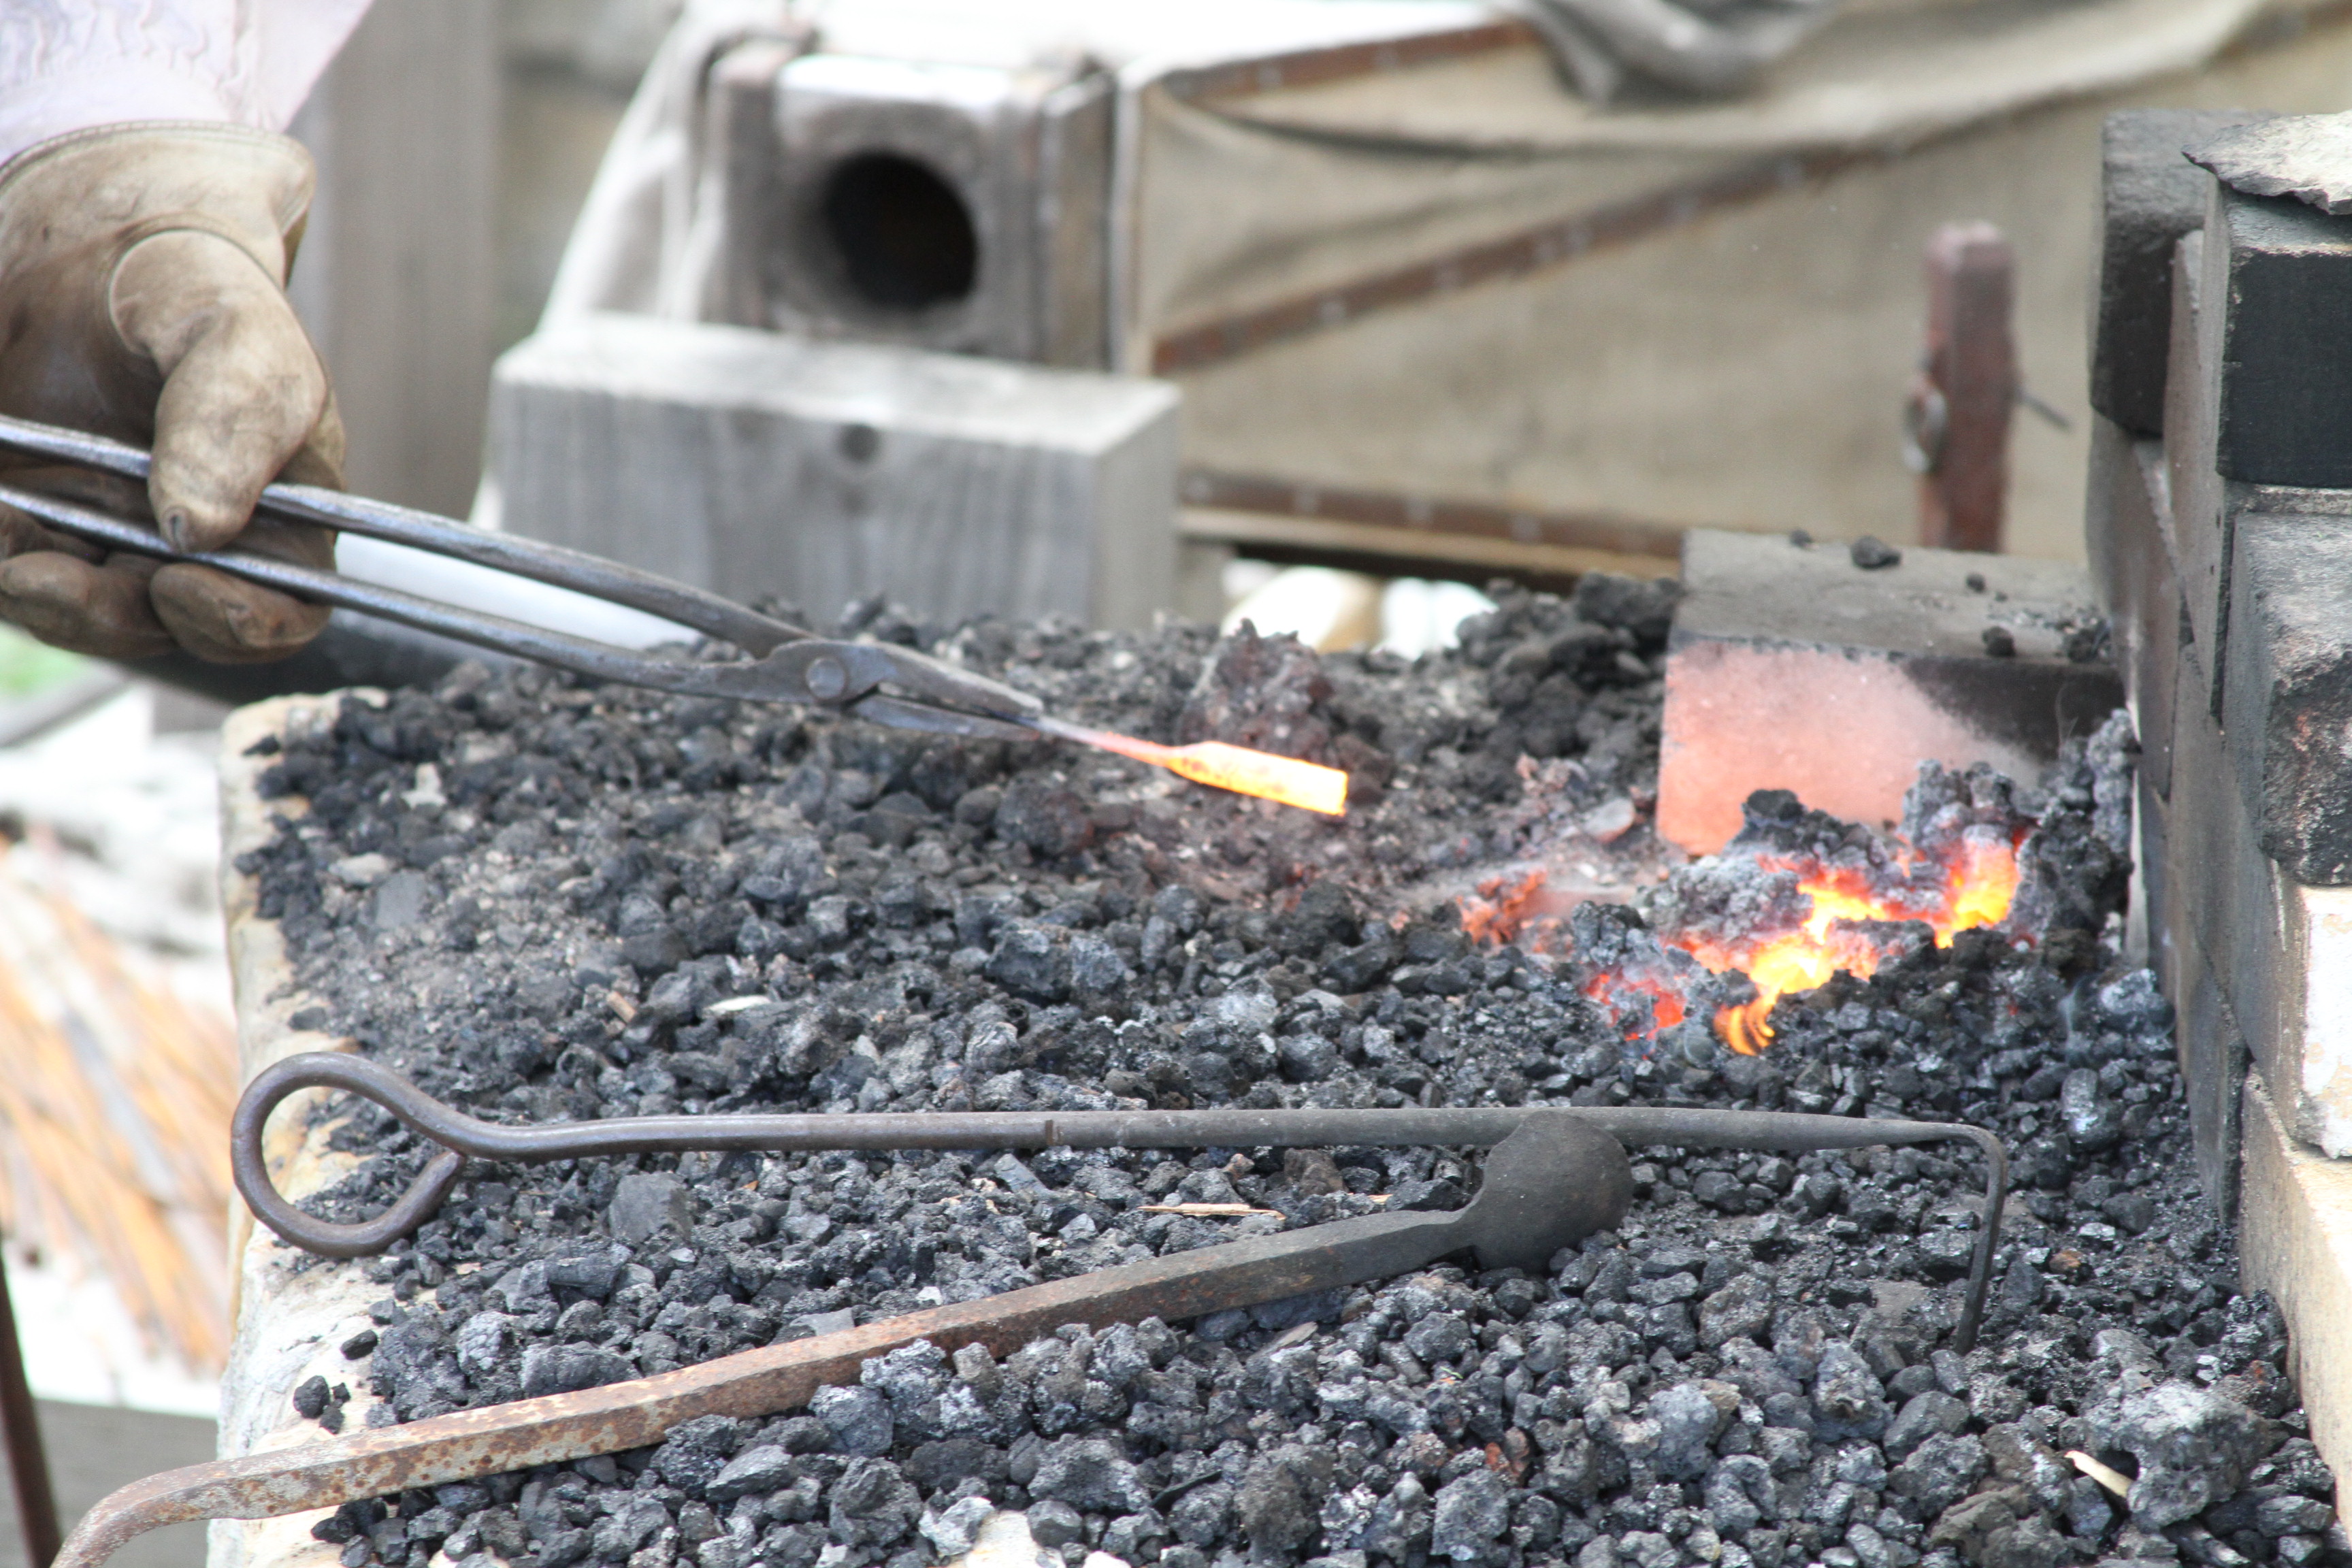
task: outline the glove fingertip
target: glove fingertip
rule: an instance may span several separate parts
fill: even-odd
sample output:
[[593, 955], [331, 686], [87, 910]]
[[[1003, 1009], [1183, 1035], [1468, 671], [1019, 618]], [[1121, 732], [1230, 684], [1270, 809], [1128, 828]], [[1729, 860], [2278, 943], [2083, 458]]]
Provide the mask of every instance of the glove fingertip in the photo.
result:
[[170, 563], [158, 572], [148, 588], [154, 614], [181, 647], [202, 660], [226, 664], [268, 663], [294, 654], [326, 626], [330, 609], [225, 576], [209, 567]]
[[241, 507], [205, 498], [200, 487], [173, 482], [177, 476], [150, 483], [151, 508], [165, 540], [179, 551], [200, 552], [224, 548], [243, 528], [251, 511], [250, 503]]

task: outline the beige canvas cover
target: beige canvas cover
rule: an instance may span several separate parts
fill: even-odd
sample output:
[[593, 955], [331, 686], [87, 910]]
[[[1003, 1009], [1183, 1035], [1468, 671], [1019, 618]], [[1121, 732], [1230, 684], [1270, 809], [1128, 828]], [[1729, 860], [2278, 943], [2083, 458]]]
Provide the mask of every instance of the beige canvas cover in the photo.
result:
[[[688, 7], [611, 149], [550, 305], [699, 315], [716, 206], [691, 176], [702, 73], [726, 38], [814, 24], [817, 48], [993, 64], [1089, 52], [1122, 79], [1112, 287], [1115, 365], [1182, 384], [1189, 469], [1392, 497], [1407, 517], [1461, 501], [1499, 519], [1480, 548], [1496, 566], [1528, 539], [1671, 556], [1678, 529], [1695, 524], [1909, 538], [1915, 508], [1897, 443], [1899, 403], [1919, 349], [1919, 247], [1937, 222], [1988, 219], [2017, 244], [2019, 355], [2029, 386], [2075, 418], [2071, 432], [2021, 419], [2012, 438], [2011, 549], [2078, 557], [2085, 436], [2084, 305], [2095, 265], [2098, 116], [2123, 103], [2248, 104], [2305, 111], [2352, 106], [2352, 24], [2293, 0], [1856, 0], [1736, 100], [1627, 96], [1598, 107], [1569, 92], [1538, 43], [1498, 7], [1436, 0], [824, 0], [790, 13], [772, 0], [698, 0]], [[1566, 249], [1500, 279], [1388, 296], [1365, 315], [1333, 310], [1331, 296], [1417, 266], [1444, 284], [1448, 257], [1540, 232], [1570, 236]], [[1206, 68], [1378, 41], [1466, 36], [1485, 28], [1483, 46], [1389, 69], [1381, 64], [1306, 85], [1255, 85], [1267, 71]], [[1573, 237], [1635, 207], [1645, 228], [1583, 252]], [[1272, 316], [1289, 324], [1260, 338], [1229, 329]], [[1282, 522], [1311, 545], [1321, 522]]]

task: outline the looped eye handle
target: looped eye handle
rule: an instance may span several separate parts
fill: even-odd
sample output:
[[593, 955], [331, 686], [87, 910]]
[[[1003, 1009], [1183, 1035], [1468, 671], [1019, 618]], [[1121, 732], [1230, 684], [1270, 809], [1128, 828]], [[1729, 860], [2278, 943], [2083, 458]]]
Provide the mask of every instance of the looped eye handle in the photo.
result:
[[[415, 1114], [425, 1106], [446, 1117], [451, 1114], [395, 1076], [361, 1058], [332, 1053], [306, 1053], [277, 1062], [256, 1077], [236, 1108], [231, 1127], [232, 1170], [236, 1186], [255, 1216], [287, 1242], [322, 1256], [345, 1258], [376, 1255], [417, 1228], [436, 1212], [462, 1173], [467, 1153], [445, 1145], [396, 1202], [373, 1220], [346, 1224], [320, 1219], [294, 1206], [274, 1186], [264, 1152], [263, 1133], [268, 1116], [290, 1095], [308, 1088], [331, 1088], [356, 1094], [382, 1107], [420, 1136], [447, 1144], [423, 1122], [438, 1118]], [[412, 1095], [421, 1105], [406, 1104]]]
[[[287, 1058], [254, 1077], [232, 1121], [232, 1168], [237, 1188], [257, 1218], [287, 1242], [327, 1257], [352, 1258], [379, 1253], [431, 1218], [460, 1176], [467, 1157], [519, 1162], [690, 1152], [1109, 1147], [1312, 1147], [1352, 1143], [1496, 1145], [1525, 1120], [1560, 1117], [1585, 1121], [1627, 1145], [1795, 1152], [1968, 1140], [1977, 1144], [1986, 1159], [1986, 1189], [1955, 1346], [1972, 1347], [1988, 1295], [2007, 1187], [2007, 1153], [1996, 1134], [1976, 1126], [1765, 1111], [1659, 1107], [1584, 1108], [1402, 1108], [1396, 1110], [1226, 1110], [1169, 1111], [805, 1113], [650, 1116], [515, 1127], [485, 1121], [444, 1105], [394, 1071], [352, 1054], [310, 1053]], [[341, 1225], [302, 1213], [274, 1188], [262, 1151], [267, 1117], [289, 1096], [304, 1088], [330, 1088], [364, 1097], [440, 1150], [398, 1201], [371, 1221]]]

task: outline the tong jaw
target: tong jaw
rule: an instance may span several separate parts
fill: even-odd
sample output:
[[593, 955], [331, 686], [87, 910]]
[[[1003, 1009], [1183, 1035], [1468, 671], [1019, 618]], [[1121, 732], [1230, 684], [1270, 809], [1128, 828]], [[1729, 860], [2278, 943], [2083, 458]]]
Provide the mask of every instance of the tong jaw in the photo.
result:
[[752, 664], [716, 667], [744, 696], [826, 707], [895, 727], [1003, 740], [1034, 740], [1037, 734], [1024, 723], [1043, 714], [1043, 705], [1035, 697], [917, 651], [885, 644], [811, 639], [787, 643]]

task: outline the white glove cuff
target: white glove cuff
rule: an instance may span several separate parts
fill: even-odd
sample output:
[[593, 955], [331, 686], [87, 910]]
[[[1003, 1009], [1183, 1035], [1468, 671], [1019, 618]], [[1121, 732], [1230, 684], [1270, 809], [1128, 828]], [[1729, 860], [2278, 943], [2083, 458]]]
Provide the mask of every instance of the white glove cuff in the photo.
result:
[[169, 121], [229, 122], [235, 118], [215, 86], [150, 62], [129, 62], [100, 71], [40, 79], [0, 95], [0, 164], [39, 143], [84, 128], [121, 121]]

